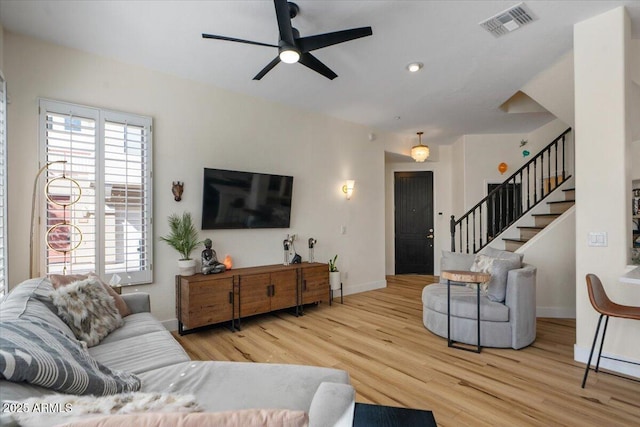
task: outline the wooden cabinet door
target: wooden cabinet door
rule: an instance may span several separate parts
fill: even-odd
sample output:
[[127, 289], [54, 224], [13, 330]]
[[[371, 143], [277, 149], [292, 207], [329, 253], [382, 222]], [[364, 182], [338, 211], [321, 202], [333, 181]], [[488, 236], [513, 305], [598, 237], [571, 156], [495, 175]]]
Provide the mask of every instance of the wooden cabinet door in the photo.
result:
[[191, 282], [185, 279], [181, 279], [181, 304], [182, 322], [187, 329], [228, 321], [233, 318], [233, 307], [230, 294], [233, 292], [233, 279], [230, 277], [226, 278]]
[[315, 266], [302, 269], [302, 304], [308, 304], [321, 301], [329, 302], [329, 277], [328, 268], [325, 264], [320, 266]]
[[240, 290], [240, 317], [245, 317], [270, 311], [270, 274], [243, 275], [239, 276]]
[[271, 310], [277, 310], [297, 306], [297, 274], [296, 270], [288, 270], [284, 271], [271, 273], [271, 286], [273, 284], [271, 300]]

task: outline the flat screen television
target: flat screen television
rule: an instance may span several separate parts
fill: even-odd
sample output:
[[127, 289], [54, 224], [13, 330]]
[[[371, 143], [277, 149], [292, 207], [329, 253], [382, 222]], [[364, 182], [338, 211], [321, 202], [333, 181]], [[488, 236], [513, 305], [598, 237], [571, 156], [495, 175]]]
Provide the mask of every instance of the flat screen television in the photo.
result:
[[289, 228], [293, 185], [293, 176], [287, 176], [248, 172], [205, 168], [204, 172], [203, 193], [202, 230], [217, 229]]

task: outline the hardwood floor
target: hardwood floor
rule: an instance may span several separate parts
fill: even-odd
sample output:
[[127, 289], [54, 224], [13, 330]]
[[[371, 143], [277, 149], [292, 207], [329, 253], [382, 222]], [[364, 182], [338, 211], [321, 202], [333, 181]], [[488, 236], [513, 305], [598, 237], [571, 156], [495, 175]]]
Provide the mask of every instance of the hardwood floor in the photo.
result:
[[243, 320], [243, 330], [235, 333], [223, 327], [176, 337], [194, 360], [223, 360], [303, 364], [333, 367], [348, 371], [360, 402], [432, 410], [439, 426], [640, 426], [640, 382], [602, 373], [590, 373], [586, 390], [580, 388], [584, 365], [573, 361], [573, 345], [575, 341], [575, 321], [567, 319], [538, 319], [536, 342], [523, 350], [485, 348], [478, 354], [448, 348], [445, 340], [426, 330], [422, 322], [421, 292], [424, 285], [433, 282], [433, 276], [387, 276], [388, 288], [344, 297], [344, 306], [336, 299], [331, 307], [327, 304], [306, 308], [304, 316], [299, 317], [283, 312]]

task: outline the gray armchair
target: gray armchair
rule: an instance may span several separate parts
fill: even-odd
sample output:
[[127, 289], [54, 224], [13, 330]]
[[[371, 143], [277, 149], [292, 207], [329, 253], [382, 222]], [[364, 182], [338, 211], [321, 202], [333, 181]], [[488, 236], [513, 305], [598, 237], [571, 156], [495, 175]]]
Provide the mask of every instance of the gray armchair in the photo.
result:
[[[536, 267], [523, 263], [521, 267], [509, 270], [506, 277], [506, 295], [504, 301], [493, 301], [486, 294], [481, 293], [480, 309], [481, 327], [481, 343], [483, 347], [494, 347], [519, 349], [530, 345], [536, 339]], [[477, 313], [476, 290], [463, 285], [456, 284], [451, 286], [451, 338], [455, 341], [473, 345], [477, 345]], [[423, 290], [422, 296], [423, 306], [423, 322], [426, 328], [437, 335], [447, 338], [447, 286], [445, 282], [427, 285]], [[470, 270], [474, 255], [443, 253], [442, 270]], [[491, 256], [500, 256], [496, 250]]]

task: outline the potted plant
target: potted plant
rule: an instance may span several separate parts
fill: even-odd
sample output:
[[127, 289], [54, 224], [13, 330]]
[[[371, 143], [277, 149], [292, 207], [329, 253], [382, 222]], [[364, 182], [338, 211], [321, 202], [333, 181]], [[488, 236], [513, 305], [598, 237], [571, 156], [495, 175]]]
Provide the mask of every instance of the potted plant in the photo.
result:
[[201, 243], [198, 239], [198, 234], [192, 220], [191, 213], [185, 212], [180, 216], [177, 214], [173, 214], [168, 217], [170, 229], [170, 234], [159, 238], [175, 249], [179, 253], [181, 257], [178, 261], [178, 265], [181, 275], [186, 276], [195, 274], [196, 268], [196, 261], [190, 258], [191, 252]]
[[341, 284], [340, 273], [337, 267], [336, 263], [338, 256], [337, 253], [333, 258], [329, 260], [329, 276], [330, 286], [332, 290], [336, 290], [341, 288]]

